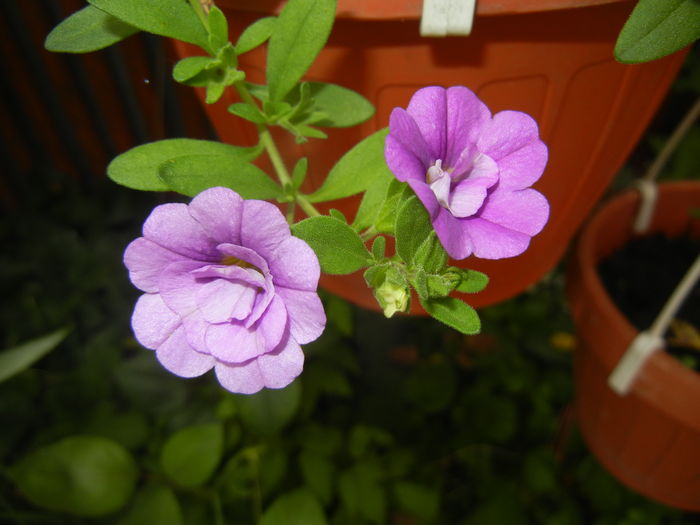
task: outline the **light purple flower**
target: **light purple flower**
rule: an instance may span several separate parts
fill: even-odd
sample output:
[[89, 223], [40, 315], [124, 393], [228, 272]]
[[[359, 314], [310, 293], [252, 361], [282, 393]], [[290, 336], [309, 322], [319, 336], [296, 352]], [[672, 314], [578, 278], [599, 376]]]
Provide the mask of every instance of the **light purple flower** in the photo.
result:
[[465, 87], [435, 87], [422, 88], [414, 94], [406, 110], [395, 107], [390, 117], [390, 131], [385, 144], [385, 155], [389, 168], [400, 181], [407, 182], [427, 209], [438, 237], [452, 259], [463, 259], [472, 254], [484, 259], [498, 259], [518, 255], [526, 250], [532, 237], [541, 231], [549, 217], [549, 205], [544, 196], [530, 187], [541, 175], [547, 162], [547, 147], [539, 138], [537, 123], [525, 113], [514, 111], [503, 111], [492, 116], [487, 106]]
[[145, 293], [137, 301], [132, 318], [132, 327], [138, 341], [147, 348], [155, 350], [157, 358], [166, 369], [182, 377], [198, 377], [213, 368], [221, 385], [234, 393], [255, 393], [264, 387], [283, 388], [302, 372], [304, 356], [299, 345], [315, 340], [324, 330], [326, 318], [316, 290], [320, 273], [319, 261], [312, 249], [302, 240], [291, 235], [290, 229], [281, 212], [271, 203], [255, 200], [244, 200], [232, 190], [218, 187], [203, 191], [188, 204], [174, 203], [157, 206], [144, 223], [142, 235], [127, 246], [124, 257], [132, 283]]

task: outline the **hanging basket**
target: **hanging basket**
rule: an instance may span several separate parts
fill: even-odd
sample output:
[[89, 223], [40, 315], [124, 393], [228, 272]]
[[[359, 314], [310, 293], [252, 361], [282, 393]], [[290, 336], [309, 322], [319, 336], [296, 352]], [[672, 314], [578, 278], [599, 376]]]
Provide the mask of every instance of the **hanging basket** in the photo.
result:
[[[372, 120], [353, 128], [330, 131], [328, 140], [312, 140], [300, 146], [283, 134], [275, 135], [283, 154], [293, 159], [303, 154], [309, 158], [309, 190], [318, 186], [334, 163], [360, 139], [387, 125], [391, 109], [406, 106], [413, 92], [427, 85], [464, 85], [475, 91], [494, 113], [506, 109], [528, 112], [539, 122], [542, 139], [549, 145], [550, 159], [547, 170], [534, 187], [550, 200], [551, 219], [522, 256], [495, 261], [470, 258], [458, 264], [483, 271], [492, 278], [484, 292], [464, 297], [474, 307], [486, 306], [510, 298], [538, 280], [557, 263], [577, 228], [613, 177], [651, 119], [682, 62], [684, 52], [642, 65], [626, 66], [613, 61], [613, 49], [616, 38], [632, 8], [632, 3], [612, 0], [581, 0], [479, 1], [471, 35], [467, 37], [425, 38], [419, 35], [422, 0], [338, 0], [337, 17], [329, 42], [306, 76], [311, 80], [336, 83], [360, 92], [378, 108]], [[205, 108], [222, 141], [238, 144], [253, 144], [257, 138], [255, 128], [228, 115], [226, 108], [234, 101], [229, 93], [218, 103]], [[278, 11], [283, 2], [276, 0], [219, 0], [216, 4], [227, 13], [234, 38], [255, 18]], [[347, 276], [323, 276], [321, 283], [325, 288], [363, 307], [378, 308], [360, 273]], [[264, 84], [265, 49], [258, 49], [240, 56], [240, 63], [250, 81]], [[329, 204], [352, 218], [360, 200], [351, 198]], [[203, 54], [195, 47], [181, 43], [173, 44], [179, 57]]]
[[[596, 269], [597, 264], [633, 238], [632, 225], [640, 203], [640, 192], [630, 190], [609, 202], [596, 213], [583, 229], [573, 254], [567, 276], [567, 293], [577, 332], [575, 364], [576, 405], [579, 423], [586, 443], [607, 470], [628, 487], [662, 503], [688, 510], [700, 511], [700, 376], [663, 351], [656, 351], [646, 360], [626, 395], [615, 393], [608, 384], [609, 377], [628, 348], [638, 335], [637, 331], [617, 308], [604, 288]], [[660, 184], [657, 205], [647, 233], [663, 233], [670, 237], [689, 234], [692, 238], [700, 238], [700, 220], [691, 216], [689, 210], [700, 207], [700, 181]]]

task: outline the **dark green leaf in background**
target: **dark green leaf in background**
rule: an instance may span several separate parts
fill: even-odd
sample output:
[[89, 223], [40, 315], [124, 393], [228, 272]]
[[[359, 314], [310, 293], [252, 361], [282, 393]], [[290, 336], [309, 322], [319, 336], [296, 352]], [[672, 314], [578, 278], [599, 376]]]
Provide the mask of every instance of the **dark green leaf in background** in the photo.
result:
[[269, 42], [267, 62], [267, 77], [270, 99], [280, 102], [293, 88], [316, 58], [319, 52], [325, 44], [331, 30], [335, 16], [336, 0], [290, 0], [282, 10], [274, 27]]
[[47, 37], [44, 44], [47, 50], [54, 52], [85, 53], [102, 49], [118, 42], [139, 31], [139, 29], [93, 6], [88, 6], [72, 14], [52, 30]]
[[318, 501], [311, 492], [306, 489], [299, 489], [284, 494], [277, 498], [265, 511], [259, 525], [325, 525], [327, 523], [323, 509]]
[[131, 507], [125, 517], [118, 521], [116, 525], [180, 525], [184, 524], [181, 508], [176, 496], [172, 489], [162, 485], [150, 484], [138, 491], [135, 497]]
[[617, 60], [624, 63], [637, 63], [651, 61], [673, 53], [700, 38], [700, 3], [696, 0], [640, 0], [633, 11], [618, 37], [615, 47], [614, 53]]
[[271, 435], [279, 431], [289, 423], [298, 411], [301, 398], [301, 386], [299, 381], [295, 381], [283, 389], [264, 389], [253, 395], [236, 395], [236, 402], [239, 408], [241, 418], [245, 426], [254, 431], [266, 435]]
[[369, 263], [371, 256], [358, 234], [344, 222], [334, 217], [326, 216], [316, 216], [301, 221], [292, 226], [293, 234], [307, 242], [318, 256], [322, 272], [332, 274], [347, 274], [352, 273], [364, 267]]
[[87, 0], [94, 6], [131, 25], [147, 32], [180, 40], [194, 44], [208, 50], [208, 33], [194, 11], [188, 3], [183, 1], [161, 0], [150, 0], [146, 3], [142, 0]]
[[223, 450], [223, 428], [221, 424], [213, 423], [185, 427], [168, 438], [163, 447], [161, 454], [161, 466], [165, 474], [179, 485], [185, 487], [194, 487], [202, 485], [210, 477], [221, 461]]
[[68, 333], [68, 329], [62, 329], [45, 336], [29, 341], [19, 346], [9, 349], [4, 350], [0, 352], [0, 383], [26, 369], [51, 351], [65, 338]]
[[127, 503], [134, 489], [138, 474], [135, 462], [130, 453], [116, 442], [98, 436], [71, 436], [33, 452], [12, 468], [11, 475], [24, 496], [34, 504], [46, 509], [64, 512], [80, 516], [102, 516], [120, 509]]

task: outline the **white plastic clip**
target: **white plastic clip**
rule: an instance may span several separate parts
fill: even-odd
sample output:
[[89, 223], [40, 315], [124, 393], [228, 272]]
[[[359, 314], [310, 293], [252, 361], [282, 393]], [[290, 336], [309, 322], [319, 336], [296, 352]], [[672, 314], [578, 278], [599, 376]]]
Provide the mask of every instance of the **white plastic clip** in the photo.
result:
[[655, 351], [663, 347], [664, 343], [662, 338], [645, 331], [638, 334], [630, 346], [626, 351], [611, 374], [608, 379], [608, 384], [612, 390], [621, 395], [626, 395], [629, 391], [642, 367], [650, 355]]
[[652, 220], [658, 196], [658, 188], [654, 180], [641, 179], [635, 184], [640, 193], [640, 206], [633, 224], [633, 229], [634, 233], [639, 234], [646, 232]]
[[441, 37], [453, 35], [457, 35], [466, 36], [470, 34], [472, 29], [476, 0], [423, 0], [423, 8], [420, 27], [420, 35], [424, 37]]

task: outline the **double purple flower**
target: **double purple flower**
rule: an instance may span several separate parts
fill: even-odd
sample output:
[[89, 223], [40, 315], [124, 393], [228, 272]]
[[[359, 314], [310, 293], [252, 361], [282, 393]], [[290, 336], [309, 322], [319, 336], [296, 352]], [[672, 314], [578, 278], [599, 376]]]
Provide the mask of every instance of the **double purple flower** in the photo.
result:
[[315, 340], [324, 330], [326, 317], [316, 291], [320, 270], [317, 256], [304, 241], [291, 235], [290, 229], [282, 214], [273, 204], [256, 200], [244, 200], [234, 191], [224, 188], [211, 188], [197, 195], [189, 205], [174, 203], [157, 206], [144, 223], [143, 236], [133, 241], [125, 250], [124, 261], [133, 284], [145, 293], [139, 298], [132, 316], [132, 327], [138, 341], [145, 347], [155, 350], [157, 358], [166, 369], [182, 377], [198, 377], [213, 368], [220, 383], [231, 392], [254, 393], [263, 388], [283, 388], [302, 372], [304, 357], [300, 345]]
[[504, 111], [492, 116], [487, 106], [465, 87], [427, 87], [415, 92], [406, 110], [395, 108], [390, 117], [390, 131], [385, 143], [385, 157], [390, 169], [399, 180], [409, 184], [428, 211], [437, 234], [447, 253], [454, 259], [463, 259], [471, 255], [487, 259], [499, 259], [518, 255], [526, 250], [532, 237], [541, 231], [549, 216], [549, 205], [544, 196], [530, 187], [541, 175], [547, 162], [547, 146], [540, 140], [536, 122], [524, 112]]

